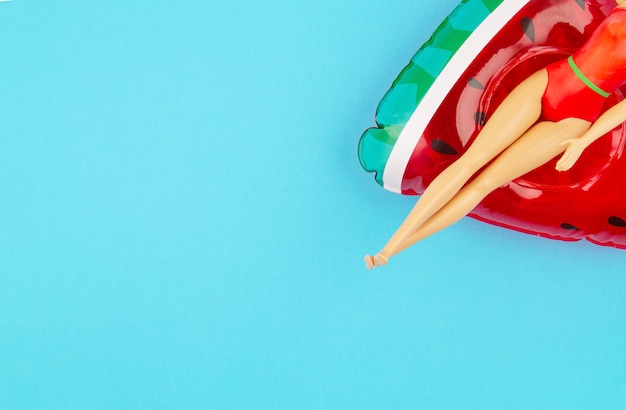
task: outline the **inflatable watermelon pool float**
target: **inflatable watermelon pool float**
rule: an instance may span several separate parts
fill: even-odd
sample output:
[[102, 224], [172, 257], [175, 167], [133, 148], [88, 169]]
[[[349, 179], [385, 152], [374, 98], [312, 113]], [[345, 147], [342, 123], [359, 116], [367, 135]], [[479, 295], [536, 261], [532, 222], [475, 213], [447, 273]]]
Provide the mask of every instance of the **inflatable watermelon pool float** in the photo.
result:
[[[464, 0], [445, 20], [427, 43], [422, 46], [399, 75], [378, 106], [376, 114], [376, 127], [366, 130], [359, 141], [359, 159], [364, 169], [375, 174], [376, 181], [388, 190], [407, 195], [419, 195], [439, 173], [459, 157], [469, 146], [493, 111], [510, 91], [531, 73], [569, 55], [581, 45], [616, 5], [613, 0]], [[575, 241], [584, 238], [597, 244], [626, 249], [626, 159], [623, 155], [625, 128], [621, 125], [588, 147], [573, 168], [566, 172], [555, 171], [556, 159], [494, 191], [477, 206], [469, 216], [488, 223], [552, 239]], [[623, 99], [622, 89], [607, 99], [605, 110]]]

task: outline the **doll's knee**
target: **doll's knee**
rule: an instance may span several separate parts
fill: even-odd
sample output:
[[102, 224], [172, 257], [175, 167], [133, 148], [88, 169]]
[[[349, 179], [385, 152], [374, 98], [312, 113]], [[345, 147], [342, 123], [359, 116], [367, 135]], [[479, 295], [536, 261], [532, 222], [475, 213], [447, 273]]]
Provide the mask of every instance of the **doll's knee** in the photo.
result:
[[471, 193], [472, 195], [485, 196], [504, 184], [509, 181], [503, 181], [502, 177], [487, 170], [475, 176], [477, 177], [464, 188], [467, 194]]
[[465, 155], [458, 159], [455, 163], [459, 172], [468, 173], [472, 175], [490, 161], [492, 158], [482, 153], [475, 155]]

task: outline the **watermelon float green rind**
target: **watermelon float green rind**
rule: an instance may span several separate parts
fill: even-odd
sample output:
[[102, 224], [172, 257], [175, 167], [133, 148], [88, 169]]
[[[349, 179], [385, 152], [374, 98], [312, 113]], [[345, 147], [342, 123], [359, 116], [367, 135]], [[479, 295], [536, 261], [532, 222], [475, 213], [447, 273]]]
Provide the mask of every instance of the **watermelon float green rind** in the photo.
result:
[[358, 155], [362, 167], [369, 172], [374, 172], [376, 181], [383, 187], [383, 173], [394, 146], [403, 128], [438, 76], [459, 49], [477, 27], [501, 4], [504, 0], [463, 0], [442, 23], [431, 37], [416, 53], [407, 66], [403, 69], [379, 104], [376, 111], [376, 122], [377, 126], [366, 130], [359, 140]]

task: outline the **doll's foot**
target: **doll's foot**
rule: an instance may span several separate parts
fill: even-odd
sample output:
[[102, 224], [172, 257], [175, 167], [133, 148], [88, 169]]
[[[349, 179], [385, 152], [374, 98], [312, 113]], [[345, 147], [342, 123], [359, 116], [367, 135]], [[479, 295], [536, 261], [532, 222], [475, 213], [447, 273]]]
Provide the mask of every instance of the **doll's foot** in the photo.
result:
[[376, 266], [383, 266], [387, 264], [388, 262], [388, 258], [384, 255], [380, 253], [376, 255], [373, 257]]
[[372, 269], [375, 267], [375, 262], [373, 257], [369, 255], [366, 255], [364, 258], [365, 264], [367, 269], [371, 270]]

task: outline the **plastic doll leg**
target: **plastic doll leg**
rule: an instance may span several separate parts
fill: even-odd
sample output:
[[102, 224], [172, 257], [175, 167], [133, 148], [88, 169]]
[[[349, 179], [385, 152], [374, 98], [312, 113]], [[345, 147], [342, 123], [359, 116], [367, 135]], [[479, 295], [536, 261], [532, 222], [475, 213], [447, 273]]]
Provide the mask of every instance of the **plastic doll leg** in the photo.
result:
[[429, 218], [450, 201], [475, 173], [514, 142], [530, 128], [537, 120], [541, 113], [541, 100], [547, 84], [548, 78], [545, 70], [541, 70], [528, 77], [510, 93], [492, 115], [466, 153], [440, 174], [430, 185], [422, 195], [404, 222], [392, 237], [380, 254], [387, 257], [399, 251], [399, 246]]
[[556, 123], [552, 122], [543, 122], [536, 125], [504, 152], [488, 167], [483, 171], [469, 184], [458, 193], [449, 203], [426, 222], [399, 247], [398, 252], [456, 222], [473, 210], [489, 193], [506, 183], [525, 174], [547, 162], [565, 150], [561, 143], [567, 139], [579, 137], [589, 128], [590, 122], [579, 119], [571, 118]]

